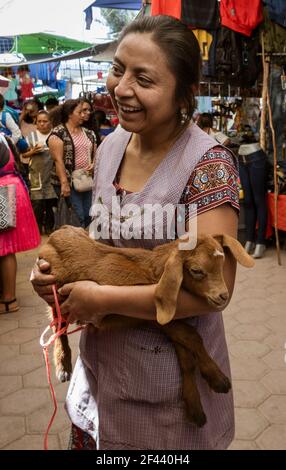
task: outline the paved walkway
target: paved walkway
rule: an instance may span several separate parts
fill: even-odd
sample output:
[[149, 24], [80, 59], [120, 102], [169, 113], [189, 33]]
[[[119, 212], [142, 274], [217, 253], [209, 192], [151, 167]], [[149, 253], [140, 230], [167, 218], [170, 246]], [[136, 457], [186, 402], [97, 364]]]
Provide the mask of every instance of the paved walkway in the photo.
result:
[[[286, 251], [282, 252], [283, 267], [278, 267], [274, 249], [269, 249], [265, 258], [258, 260], [252, 271], [239, 266], [235, 291], [230, 305], [224, 313], [225, 324], [231, 359], [236, 417], [236, 438], [230, 449], [286, 449], [286, 365], [285, 361], [286, 323], [285, 307], [286, 303]], [[21, 308], [18, 312], [0, 317], [0, 450], [43, 449], [43, 436], [53, 409], [42, 355], [39, 343], [39, 336], [47, 324], [45, 303], [34, 293], [28, 280], [31, 269], [37, 254], [37, 250], [18, 255], [17, 297]], [[69, 423], [63, 407], [67, 384], [60, 384], [53, 378], [59, 407], [56, 419], [50, 433], [49, 442], [49, 449], [66, 449], [69, 435]], [[69, 336], [75, 358], [79, 335]]]

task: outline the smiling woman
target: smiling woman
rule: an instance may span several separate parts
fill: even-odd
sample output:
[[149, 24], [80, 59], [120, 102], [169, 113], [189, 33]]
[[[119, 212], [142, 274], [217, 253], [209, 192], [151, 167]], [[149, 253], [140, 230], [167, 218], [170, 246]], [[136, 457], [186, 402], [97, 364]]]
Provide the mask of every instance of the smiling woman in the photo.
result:
[[[223, 233], [236, 238], [238, 215], [237, 165], [235, 157], [191, 121], [200, 74], [200, 51], [198, 43], [191, 30], [174, 18], [163, 16], [141, 18], [131, 23], [122, 32], [107, 82], [107, 86], [118, 114], [120, 126], [102, 142], [97, 152], [93, 196], [93, 220], [90, 232], [91, 237], [100, 232], [102, 241], [117, 247], [153, 248], [179, 236], [176, 226], [169, 237], [168, 224], [164, 217], [162, 237], [157, 237], [156, 213], [150, 224], [148, 235], [144, 237], [144, 210], [140, 211], [142, 231], [133, 236], [118, 236], [112, 221], [112, 229], [104, 234], [100, 229], [108, 225], [115, 200], [122, 210], [129, 205], [143, 209], [145, 204], [156, 204], [159, 210], [167, 205], [174, 207], [197, 205], [197, 235]], [[234, 436], [234, 414], [232, 392], [221, 395], [212, 392], [199, 376], [197, 383], [208, 421], [201, 429], [187, 421], [182, 396], [182, 378], [174, 347], [156, 326], [155, 294], [156, 284], [119, 286], [99, 285], [91, 281], [79, 281], [62, 287], [61, 292], [66, 298], [61, 307], [70, 318], [90, 322], [110, 314], [121, 315], [149, 320], [147, 327], [96, 331], [91, 324], [82, 333], [79, 356], [73, 375], [66, 402], [66, 408], [73, 424], [72, 448], [97, 448], [101, 450], [137, 449], [226, 449]], [[221, 313], [202, 300], [181, 288], [178, 295], [175, 317], [195, 327], [203, 339], [206, 349], [226, 375], [230, 376], [229, 361]], [[56, 279], [45, 273], [50, 264], [42, 262], [41, 268], [36, 267], [33, 282], [35, 290], [48, 302], [53, 302], [51, 285]], [[236, 263], [226, 248], [224, 260], [224, 276], [230, 300], [234, 284]], [[192, 234], [188, 209], [182, 221], [186, 231]], [[125, 222], [119, 217], [116, 222], [120, 229]], [[194, 275], [202, 276], [199, 267]], [[98, 214], [97, 205], [104, 209]]]
[[[145, 137], [154, 138], [154, 130], [165, 140], [164, 136], [172, 136], [177, 126], [177, 117], [174, 111], [176, 106], [175, 99], [175, 92], [176, 82], [159, 47], [153, 42], [151, 34], [145, 34], [144, 43], [142, 43], [141, 34], [128, 34], [122, 41], [117, 49], [112, 68], [107, 80], [107, 86], [117, 110], [120, 123], [127, 131], [139, 133]], [[165, 99], [168, 93], [171, 99]]]

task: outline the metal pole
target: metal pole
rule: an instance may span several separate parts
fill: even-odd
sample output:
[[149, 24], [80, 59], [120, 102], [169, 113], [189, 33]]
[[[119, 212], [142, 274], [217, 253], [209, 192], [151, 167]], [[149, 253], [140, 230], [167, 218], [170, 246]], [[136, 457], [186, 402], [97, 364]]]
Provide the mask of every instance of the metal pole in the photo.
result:
[[83, 96], [84, 96], [84, 90], [83, 77], [81, 64], [81, 60], [79, 58], [79, 65], [81, 80], [81, 84]]

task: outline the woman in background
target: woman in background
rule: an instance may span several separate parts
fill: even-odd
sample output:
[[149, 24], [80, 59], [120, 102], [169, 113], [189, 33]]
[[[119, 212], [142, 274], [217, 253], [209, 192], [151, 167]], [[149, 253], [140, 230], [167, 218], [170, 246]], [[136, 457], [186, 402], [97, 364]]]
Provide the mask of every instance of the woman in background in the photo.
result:
[[98, 125], [96, 118], [95, 113], [93, 110], [91, 102], [88, 99], [85, 98], [81, 99], [82, 104], [83, 122], [83, 127], [90, 130], [91, 131], [93, 131], [96, 137], [96, 141], [97, 147], [99, 146], [101, 142], [101, 138], [99, 134], [99, 130]]
[[58, 122], [62, 123], [53, 129], [47, 141], [51, 155], [54, 161], [54, 168], [51, 177], [51, 181], [54, 186], [58, 196], [70, 197], [71, 203], [80, 221], [80, 225], [84, 228], [88, 226], [91, 220], [89, 214], [91, 205], [92, 191], [77, 192], [72, 183], [72, 170], [85, 169], [92, 173], [96, 147], [96, 138], [93, 131], [84, 128], [83, 125], [85, 116], [82, 110], [82, 103], [80, 99], [75, 100], [68, 100], [62, 105], [55, 109]]
[[105, 139], [104, 138], [115, 130], [110, 121], [107, 119], [106, 114], [103, 110], [95, 110], [94, 114], [96, 119], [99, 131], [101, 141]]
[[0, 135], [0, 186], [12, 185], [16, 185], [16, 227], [3, 231], [0, 230], [0, 276], [2, 284], [2, 292], [0, 300], [0, 314], [11, 313], [20, 310], [16, 298], [16, 278], [17, 268], [16, 253], [36, 248], [40, 243], [40, 236], [38, 228], [29, 197], [28, 190], [17, 168], [17, 164], [15, 163], [15, 159], [19, 161], [17, 151], [10, 140]]

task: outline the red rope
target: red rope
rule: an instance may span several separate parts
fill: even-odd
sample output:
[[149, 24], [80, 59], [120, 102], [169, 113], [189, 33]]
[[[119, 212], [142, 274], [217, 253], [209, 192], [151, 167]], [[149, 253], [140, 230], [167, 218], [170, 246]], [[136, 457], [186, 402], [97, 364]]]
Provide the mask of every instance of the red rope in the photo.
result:
[[[47, 427], [44, 438], [44, 450], [48, 450], [48, 436], [50, 429], [52, 425], [57, 412], [57, 402], [55, 392], [51, 380], [51, 376], [49, 359], [48, 350], [49, 346], [53, 344], [58, 337], [64, 334], [72, 334], [83, 329], [83, 326], [78, 327], [72, 331], [68, 332], [69, 323], [62, 317], [56, 289], [55, 285], [52, 285], [55, 303], [55, 308], [52, 309], [53, 319], [50, 324], [43, 332], [40, 338], [40, 344], [42, 347], [45, 360], [47, 375], [47, 379], [49, 384], [53, 402], [54, 406], [54, 410]], [[55, 334], [54, 332], [45, 343], [44, 337], [48, 331], [53, 328], [54, 326], [56, 329]]]

